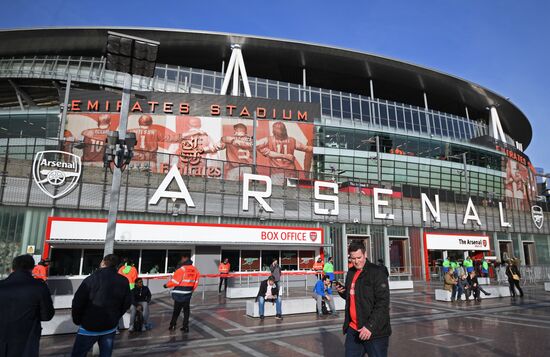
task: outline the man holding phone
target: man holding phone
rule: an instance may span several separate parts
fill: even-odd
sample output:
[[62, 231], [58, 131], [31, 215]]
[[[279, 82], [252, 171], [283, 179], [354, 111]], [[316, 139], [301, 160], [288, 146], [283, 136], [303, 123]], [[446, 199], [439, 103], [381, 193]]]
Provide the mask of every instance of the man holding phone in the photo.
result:
[[391, 335], [391, 329], [389, 313], [389, 289], [388, 278], [381, 267], [367, 262], [363, 241], [353, 241], [348, 249], [353, 266], [347, 273], [345, 284], [336, 283], [336, 288], [341, 297], [346, 300], [345, 318], [342, 331], [346, 334], [345, 349], [345, 357], [362, 356], [366, 354], [370, 357], [382, 357], [388, 355], [389, 336]]

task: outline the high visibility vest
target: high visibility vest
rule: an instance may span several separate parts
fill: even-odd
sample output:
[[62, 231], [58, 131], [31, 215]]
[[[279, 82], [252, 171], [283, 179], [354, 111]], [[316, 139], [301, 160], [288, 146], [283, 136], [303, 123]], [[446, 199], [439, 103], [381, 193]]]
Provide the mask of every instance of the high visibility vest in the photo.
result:
[[[137, 279], [138, 275], [137, 270], [136, 268], [132, 266], [130, 267], [126, 264], [119, 268], [118, 273], [123, 276], [127, 278], [129, 282], [130, 288], [132, 290], [135, 286], [135, 282]], [[128, 269], [128, 266], [130, 268], [127, 274], [125, 271]]]
[[39, 264], [35, 266], [32, 271], [32, 274], [35, 279], [39, 279], [45, 281], [47, 280], [47, 268], [44, 266]]
[[473, 267], [473, 262], [470, 260], [464, 260], [463, 262], [463, 266], [467, 268], [468, 267]]
[[176, 293], [188, 294], [191, 293], [195, 290], [198, 285], [200, 277], [200, 273], [197, 268], [192, 265], [184, 265], [177, 269], [174, 273], [170, 281], [165, 286], [172, 288], [176, 288], [171, 292]]
[[225, 274], [229, 273], [230, 269], [230, 263], [224, 264], [226, 263], [220, 263], [219, 266], [219, 273], [221, 274]]
[[323, 271], [326, 273], [333, 273], [334, 271], [334, 267], [332, 263], [328, 262], [324, 265]]
[[442, 266], [448, 268], [450, 267], [450, 263], [449, 260], [444, 260], [442, 264]]
[[323, 266], [324, 266], [323, 262], [315, 262], [313, 266], [313, 270], [317, 271], [321, 271], [323, 270]]
[[459, 266], [457, 262], [452, 262], [451, 261], [450, 266], [453, 270], [456, 270], [458, 267]]
[[483, 261], [482, 264], [482, 269], [488, 271], [488, 263], [485, 261]]

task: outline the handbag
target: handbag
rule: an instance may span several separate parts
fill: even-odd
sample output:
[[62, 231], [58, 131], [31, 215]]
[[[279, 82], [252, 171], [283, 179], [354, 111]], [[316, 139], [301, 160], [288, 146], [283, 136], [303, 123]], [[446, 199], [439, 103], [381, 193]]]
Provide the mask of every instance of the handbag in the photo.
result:
[[519, 281], [520, 279], [520, 278], [517, 274], [513, 274], [512, 276], [514, 280], [515, 280]]

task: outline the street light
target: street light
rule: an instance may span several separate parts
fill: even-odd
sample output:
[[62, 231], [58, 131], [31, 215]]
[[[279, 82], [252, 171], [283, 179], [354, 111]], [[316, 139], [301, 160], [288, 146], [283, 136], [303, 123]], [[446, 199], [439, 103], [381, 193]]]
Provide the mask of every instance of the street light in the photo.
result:
[[112, 168], [113, 175], [111, 188], [106, 236], [104, 250], [104, 255], [113, 254], [116, 231], [116, 224], [119, 202], [122, 170], [130, 163], [133, 153], [133, 149], [136, 143], [135, 133], [127, 133], [128, 117], [130, 101], [130, 97], [133, 75], [152, 77], [154, 73], [159, 42], [109, 31], [106, 49], [106, 69], [125, 73], [120, 114], [119, 130], [109, 132], [106, 141], [104, 156], [104, 165]]

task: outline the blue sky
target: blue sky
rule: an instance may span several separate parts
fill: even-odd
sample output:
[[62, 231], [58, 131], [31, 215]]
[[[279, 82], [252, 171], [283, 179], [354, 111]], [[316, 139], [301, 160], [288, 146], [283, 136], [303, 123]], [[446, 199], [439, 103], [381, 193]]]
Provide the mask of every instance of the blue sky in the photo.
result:
[[527, 116], [532, 123], [534, 135], [527, 152], [535, 166], [541, 166], [550, 173], [550, 93], [546, 86], [550, 81], [550, 0], [411, 0], [313, 1], [288, 0], [268, 1], [177, 1], [57, 0], [39, 1], [21, 0], [13, 1], [1, 0], [0, 28], [16, 28], [46, 26], [148, 26], [230, 32], [292, 39], [350, 48], [403, 60], [442, 71], [473, 81], [510, 98]]

